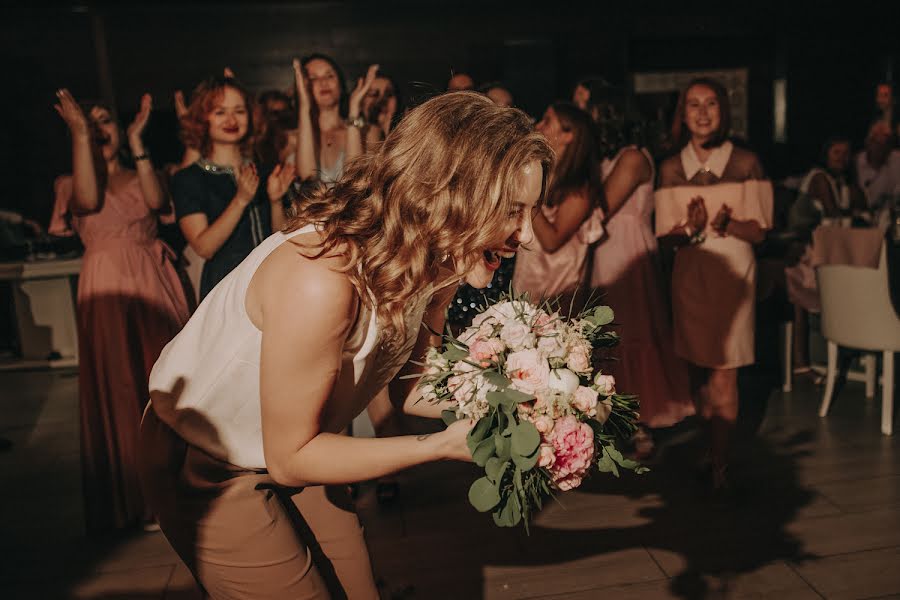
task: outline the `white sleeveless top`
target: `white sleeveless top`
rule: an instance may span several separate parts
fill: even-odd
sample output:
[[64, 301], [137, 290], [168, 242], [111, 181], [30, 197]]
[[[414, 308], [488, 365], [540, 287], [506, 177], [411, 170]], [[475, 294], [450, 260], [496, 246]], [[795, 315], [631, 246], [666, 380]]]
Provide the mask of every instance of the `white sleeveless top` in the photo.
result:
[[[253, 325], [246, 313], [245, 298], [251, 279], [264, 260], [278, 247], [293, 236], [314, 231], [311, 225], [287, 234], [279, 232], [269, 237], [258, 246], [209, 293], [180, 333], [165, 347], [151, 372], [149, 382], [152, 404], [158, 416], [186, 441], [219, 459], [247, 469], [265, 469], [261, 426], [260, 389], [260, 356], [262, 332]], [[375, 311], [361, 303], [357, 321], [345, 344], [341, 369], [332, 397], [355, 401], [361, 408], [386, 385], [409, 358], [419, 330], [423, 314], [431, 295], [429, 287], [412, 305], [407, 315], [407, 340], [392, 354], [381, 346]], [[298, 318], [303, 318], [302, 306], [297, 312]]]

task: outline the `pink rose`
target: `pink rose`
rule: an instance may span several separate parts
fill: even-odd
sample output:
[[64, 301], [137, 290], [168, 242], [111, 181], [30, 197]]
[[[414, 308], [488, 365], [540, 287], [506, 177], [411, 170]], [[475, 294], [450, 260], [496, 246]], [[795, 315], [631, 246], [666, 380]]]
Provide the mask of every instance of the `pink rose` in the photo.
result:
[[615, 378], [611, 375], [606, 375], [598, 373], [594, 380], [598, 393], [603, 396], [609, 396], [615, 394]]
[[525, 415], [530, 415], [534, 409], [533, 402], [522, 402], [517, 405], [517, 411], [519, 416], [522, 417]]
[[548, 434], [552, 430], [554, 426], [554, 422], [552, 418], [546, 415], [542, 415], [534, 419], [534, 424], [539, 433], [544, 434]]
[[547, 444], [540, 444], [540, 452], [537, 464], [540, 467], [548, 468], [552, 466], [555, 461], [555, 455], [551, 446]]
[[579, 344], [570, 349], [567, 358], [567, 365], [569, 368], [577, 373], [589, 373], [591, 369], [591, 359], [589, 350], [582, 344]]
[[512, 387], [527, 394], [533, 394], [537, 390], [545, 388], [549, 379], [550, 371], [549, 365], [538, 350], [530, 349], [512, 353], [507, 357], [506, 366], [507, 375], [512, 382]]
[[546, 312], [541, 312], [534, 321], [533, 325], [533, 329], [534, 333], [538, 335], [546, 334], [552, 319]]
[[[588, 424], [579, 422], [574, 416], [568, 415], [556, 421], [553, 431], [547, 436], [547, 440], [553, 448], [556, 459], [550, 470], [553, 481], [559, 486], [559, 482], [572, 475], [580, 479], [588, 472], [594, 457], [594, 432]], [[568, 480], [564, 485], [571, 485], [574, 481]]]
[[479, 364], [483, 367], [488, 367], [491, 361], [497, 361], [498, 357], [494, 350], [494, 346], [488, 340], [478, 340], [471, 344], [469, 348], [469, 355], [473, 361]]
[[596, 407], [598, 402], [598, 394], [595, 390], [581, 385], [575, 392], [572, 404], [576, 409], [590, 416], [594, 416]]

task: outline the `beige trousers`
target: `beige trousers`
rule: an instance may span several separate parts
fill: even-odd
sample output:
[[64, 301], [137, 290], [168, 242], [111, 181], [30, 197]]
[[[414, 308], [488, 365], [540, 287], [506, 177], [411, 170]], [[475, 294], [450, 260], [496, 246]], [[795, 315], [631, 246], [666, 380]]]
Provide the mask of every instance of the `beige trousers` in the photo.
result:
[[267, 473], [248, 470], [223, 462], [188, 444], [158, 418], [151, 405], [142, 420], [140, 447], [140, 475], [146, 497], [170, 543], [210, 597], [215, 600], [250, 599], [309, 599], [344, 598], [365, 600], [378, 598], [362, 530], [345, 486], [314, 486], [298, 489], [288, 489], [276, 485]]

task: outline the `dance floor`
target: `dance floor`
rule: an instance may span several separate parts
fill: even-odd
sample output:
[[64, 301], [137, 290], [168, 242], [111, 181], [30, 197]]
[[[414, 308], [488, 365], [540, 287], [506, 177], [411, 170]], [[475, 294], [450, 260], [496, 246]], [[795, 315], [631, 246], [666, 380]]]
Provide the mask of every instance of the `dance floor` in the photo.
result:
[[[793, 394], [772, 394], [758, 436], [747, 438], [729, 473], [735, 485], [732, 499], [711, 498], [696, 476], [696, 458], [701, 454], [694, 424], [666, 433], [659, 456], [647, 475], [597, 479], [551, 504], [536, 519], [528, 536], [523, 529], [501, 530], [467, 504], [466, 490], [475, 473], [470, 465], [450, 463], [423, 466], [401, 474], [401, 495], [390, 508], [377, 505], [371, 485], [364, 487], [358, 504], [385, 599], [499, 599], [812, 598], [900, 598], [900, 433], [891, 439], [880, 434], [880, 398], [865, 400], [862, 383], [847, 383], [826, 420], [817, 416], [821, 388], [799, 381]], [[77, 384], [74, 373], [0, 373], [0, 437], [12, 441], [12, 449], [0, 450], [0, 598], [200, 599], [190, 576], [160, 533], [133, 532], [109, 539], [90, 540], [84, 536], [80, 493]], [[744, 407], [761, 408], [763, 399], [748, 399]]]

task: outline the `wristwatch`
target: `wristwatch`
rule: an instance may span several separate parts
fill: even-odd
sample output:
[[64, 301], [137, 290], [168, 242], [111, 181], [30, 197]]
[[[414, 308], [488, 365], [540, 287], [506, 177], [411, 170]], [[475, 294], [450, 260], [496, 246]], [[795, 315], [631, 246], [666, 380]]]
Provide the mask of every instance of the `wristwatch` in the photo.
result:
[[347, 124], [348, 126], [353, 127], [360, 129], [364, 128], [366, 124], [366, 121], [362, 115], [359, 115], [351, 119], [348, 119]]

